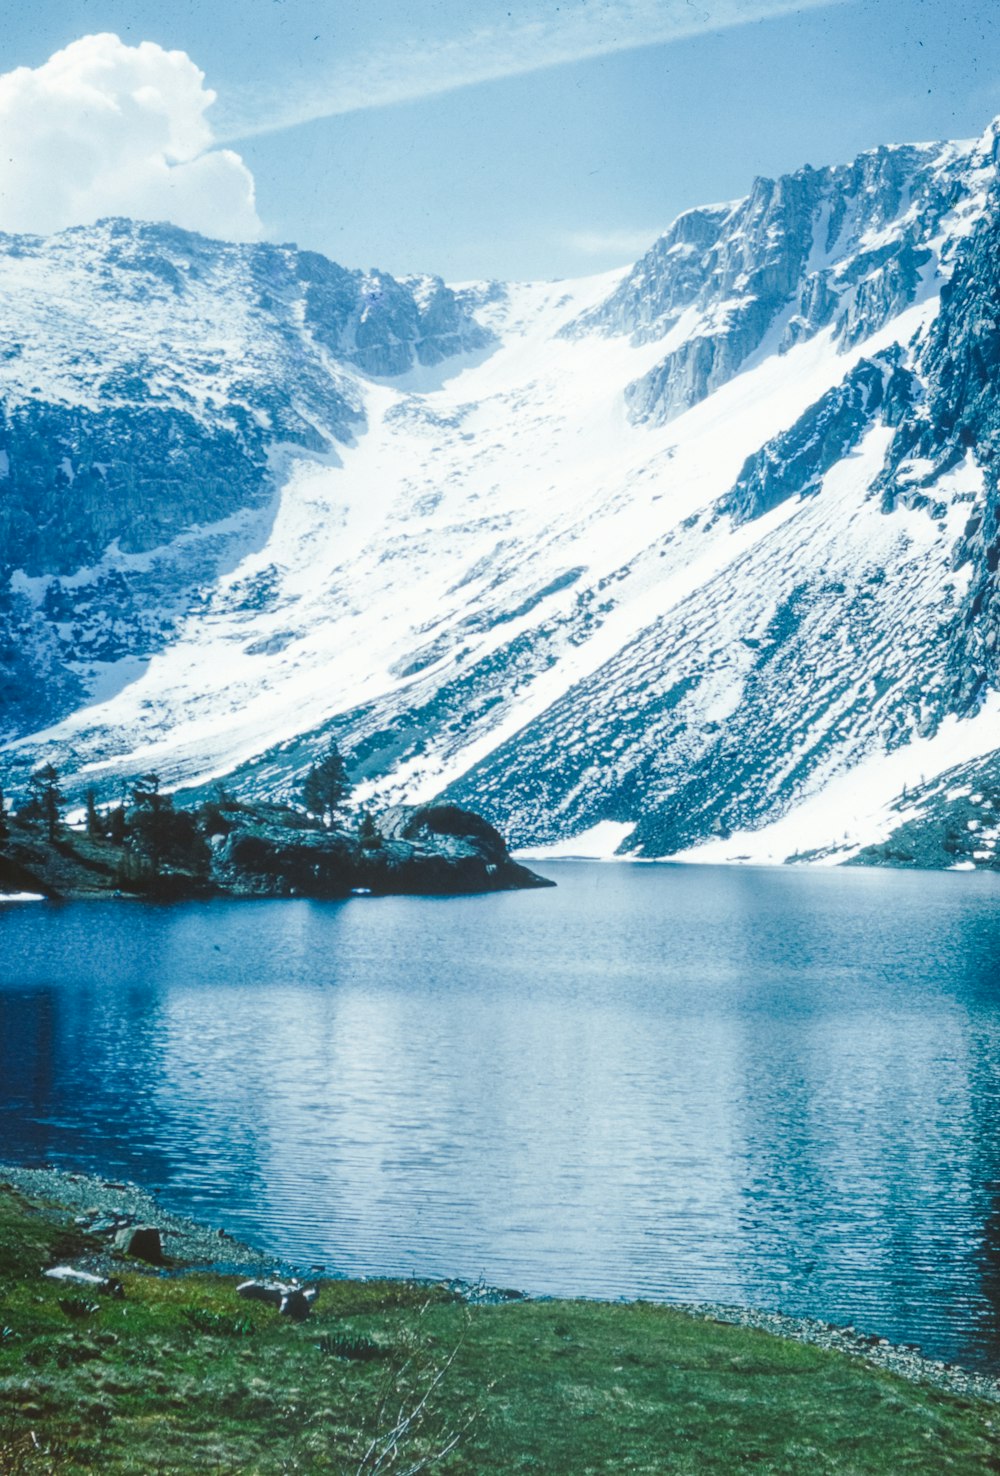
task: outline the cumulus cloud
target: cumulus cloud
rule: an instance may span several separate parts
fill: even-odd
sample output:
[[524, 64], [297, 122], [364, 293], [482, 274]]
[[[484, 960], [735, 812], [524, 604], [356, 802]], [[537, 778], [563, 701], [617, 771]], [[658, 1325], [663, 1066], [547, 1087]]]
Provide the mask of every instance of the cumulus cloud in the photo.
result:
[[170, 222], [205, 234], [236, 240], [254, 239], [262, 232], [255, 206], [253, 177], [237, 153], [213, 147], [213, 132], [204, 115], [216, 96], [204, 86], [204, 75], [184, 51], [168, 51], [151, 42], [129, 47], [113, 34], [97, 34], [75, 41], [36, 69], [22, 67], [0, 76], [0, 230], [45, 234], [113, 214]]

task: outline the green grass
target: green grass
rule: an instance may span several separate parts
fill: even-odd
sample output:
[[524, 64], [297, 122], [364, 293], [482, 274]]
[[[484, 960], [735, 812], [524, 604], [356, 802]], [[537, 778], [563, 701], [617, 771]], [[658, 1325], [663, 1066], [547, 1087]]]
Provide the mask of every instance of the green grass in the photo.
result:
[[[39, 1276], [42, 1265], [86, 1251], [87, 1243], [56, 1210], [41, 1211], [0, 1190], [0, 1470], [5, 1476], [100, 1471], [105, 1476], [179, 1476], [183, 1473], [401, 1473], [458, 1437], [456, 1447], [433, 1469], [457, 1473], [683, 1473], [687, 1476], [734, 1476], [743, 1472], [828, 1476], [1000, 1472], [1000, 1406], [964, 1400], [899, 1379], [841, 1355], [751, 1330], [694, 1320], [668, 1308], [641, 1303], [528, 1302], [469, 1309], [446, 1293], [399, 1282], [326, 1282], [312, 1318], [292, 1324], [267, 1307], [238, 1301], [231, 1277], [150, 1275], [122, 1266], [125, 1300], [80, 1296]], [[417, 1413], [394, 1465], [378, 1467], [378, 1453], [400, 1413]]]

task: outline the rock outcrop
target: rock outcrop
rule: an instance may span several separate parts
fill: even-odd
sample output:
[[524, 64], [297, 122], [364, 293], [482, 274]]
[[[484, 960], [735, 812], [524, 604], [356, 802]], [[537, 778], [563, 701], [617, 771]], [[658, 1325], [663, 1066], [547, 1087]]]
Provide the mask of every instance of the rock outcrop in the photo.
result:
[[377, 850], [366, 850], [362, 875], [373, 892], [458, 892], [503, 890], [553, 885], [512, 859], [501, 834], [479, 815], [451, 803], [412, 807], [401, 806], [388, 810], [380, 820], [383, 843]]
[[885, 378], [892, 366], [863, 359], [837, 387], [824, 394], [791, 428], [777, 436], [747, 460], [731, 492], [719, 503], [719, 511], [729, 514], [735, 525], [760, 517], [793, 496], [802, 497], [818, 492], [824, 475], [857, 447], [883, 403]]
[[548, 886], [547, 882], [511, 859], [501, 834], [478, 815], [452, 806], [394, 807], [379, 818], [376, 843], [363, 845], [352, 832], [319, 829], [291, 811], [252, 806], [225, 813], [233, 828], [213, 845], [211, 874], [214, 883], [231, 895], [332, 897], [362, 892], [374, 895], [467, 893]]
[[860, 155], [852, 164], [815, 169], [809, 166], [779, 179], [758, 178], [746, 199], [683, 214], [636, 265], [609, 299], [577, 320], [566, 332], [630, 333], [636, 344], [664, 340], [686, 328], [680, 343], [626, 391], [630, 412], [637, 421], [666, 423], [731, 379], [768, 340], [771, 352], [781, 352], [829, 327], [836, 344], [847, 348], [872, 335], [916, 300], [924, 282], [952, 259], [961, 232], [945, 223], [957, 206], [968, 203], [970, 177], [982, 168], [985, 150], [972, 157], [960, 148], [936, 145], [882, 147]]
[[364, 838], [350, 829], [327, 828], [291, 807], [218, 800], [194, 812], [168, 811], [188, 820], [186, 852], [176, 848], [154, 867], [142, 845], [120, 845], [61, 828], [51, 843], [36, 825], [9, 818], [6, 837], [0, 839], [0, 885], [57, 899], [106, 895], [145, 896], [163, 900], [196, 897], [342, 898], [355, 894], [459, 894], [544, 887], [552, 884], [511, 859], [502, 836], [480, 816], [455, 806], [394, 807]]

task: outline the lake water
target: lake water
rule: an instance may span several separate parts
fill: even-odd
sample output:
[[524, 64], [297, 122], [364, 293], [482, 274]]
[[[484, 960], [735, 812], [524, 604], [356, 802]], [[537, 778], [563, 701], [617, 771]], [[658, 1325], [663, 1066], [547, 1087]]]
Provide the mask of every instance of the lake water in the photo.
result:
[[557, 862], [544, 868], [559, 890], [467, 898], [152, 905], [112, 903], [0, 906], [0, 1158], [94, 1170], [156, 1188], [167, 1203], [240, 1235], [305, 1268], [318, 1261], [341, 1273], [461, 1276], [543, 1293], [730, 1301], [828, 1318], [984, 1368], [1000, 1366], [1000, 880], [992, 875], [697, 868]]

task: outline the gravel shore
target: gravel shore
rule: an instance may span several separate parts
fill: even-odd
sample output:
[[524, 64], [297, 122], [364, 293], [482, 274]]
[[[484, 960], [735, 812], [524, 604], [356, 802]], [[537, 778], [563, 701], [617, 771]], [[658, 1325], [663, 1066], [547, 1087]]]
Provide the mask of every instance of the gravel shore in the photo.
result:
[[[288, 1271], [279, 1261], [223, 1232], [165, 1210], [152, 1195], [135, 1184], [50, 1168], [26, 1168], [0, 1164], [0, 1187], [9, 1186], [34, 1203], [61, 1208], [76, 1216], [122, 1214], [135, 1223], [155, 1225], [160, 1231], [165, 1253], [176, 1266], [260, 1276]], [[925, 1357], [914, 1348], [818, 1320], [712, 1302], [669, 1304], [694, 1318], [760, 1329], [774, 1335], [842, 1352], [910, 1380], [931, 1385], [954, 1394], [1000, 1402], [1000, 1379]], [[521, 1293], [455, 1281], [446, 1283], [451, 1290], [473, 1303], [497, 1303], [521, 1298]]]
[[671, 1304], [695, 1318], [760, 1329], [773, 1334], [845, 1353], [913, 1381], [930, 1384], [954, 1394], [1000, 1402], [1000, 1379], [926, 1357], [913, 1346], [892, 1344], [886, 1339], [862, 1333], [853, 1327], [840, 1327], [814, 1319], [790, 1317], [784, 1314], [715, 1303]]
[[274, 1271], [277, 1261], [227, 1235], [224, 1230], [211, 1228], [166, 1210], [153, 1196], [134, 1183], [103, 1179], [97, 1176], [48, 1168], [24, 1168], [0, 1163], [0, 1187], [9, 1186], [34, 1203], [60, 1207], [79, 1217], [113, 1216], [117, 1214], [137, 1224], [155, 1225], [160, 1231], [164, 1252], [171, 1262], [190, 1267], [255, 1274]]

